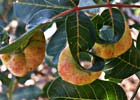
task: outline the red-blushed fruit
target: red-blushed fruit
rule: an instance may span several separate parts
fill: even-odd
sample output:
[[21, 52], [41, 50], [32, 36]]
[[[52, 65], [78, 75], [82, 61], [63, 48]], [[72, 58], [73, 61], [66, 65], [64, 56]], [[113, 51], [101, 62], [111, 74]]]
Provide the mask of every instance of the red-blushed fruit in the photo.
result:
[[1, 54], [0, 57], [3, 63], [6, 64], [7, 64], [10, 59], [10, 54]]
[[59, 57], [58, 68], [58, 72], [62, 79], [72, 84], [78, 85], [82, 85], [89, 84], [95, 80], [99, 77], [102, 71], [94, 72], [87, 72], [82, 70], [77, 67], [78, 66], [79, 66], [74, 60], [71, 54], [69, 47], [67, 47], [63, 49]]
[[10, 59], [6, 65], [8, 69], [13, 75], [20, 76], [24, 76], [28, 71], [27, 72], [26, 61], [23, 53], [15, 53], [17, 54], [12, 54]]
[[37, 66], [41, 64], [43, 59], [44, 59], [45, 55], [45, 45], [44, 47], [45, 43], [44, 41], [38, 41], [32, 40], [26, 48], [25, 47], [24, 52], [25, 56], [24, 54], [26, 61], [28, 71], [30, 71], [34, 70]]
[[[1, 54], [0, 57], [3, 63], [12, 74], [19, 77], [22, 77], [27, 74], [27, 73], [32, 71], [38, 67], [42, 62], [45, 56], [45, 38], [43, 32], [40, 31], [36, 31], [31, 38], [24, 49], [22, 51], [9, 53], [10, 54]], [[22, 45], [21, 48], [23, 48]]]
[[93, 47], [93, 51], [94, 51], [96, 55], [104, 59], [109, 59], [117, 57], [124, 53], [131, 47], [132, 43], [132, 39], [129, 27], [126, 21], [125, 23], [125, 30], [124, 34], [120, 40], [116, 43], [112, 44], [105, 44], [95, 43]]

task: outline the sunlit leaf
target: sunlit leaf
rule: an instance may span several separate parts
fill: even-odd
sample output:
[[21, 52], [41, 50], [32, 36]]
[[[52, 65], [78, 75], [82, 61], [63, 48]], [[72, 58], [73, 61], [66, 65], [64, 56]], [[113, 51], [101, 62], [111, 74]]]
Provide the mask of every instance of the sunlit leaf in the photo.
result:
[[120, 86], [114, 83], [106, 81], [98, 80], [97, 80], [90, 84], [81, 86], [78, 86], [70, 84], [62, 80], [60, 79], [62, 78], [57, 78], [56, 80], [51, 83], [48, 89], [48, 94], [46, 95], [48, 95], [50, 100], [127, 100], [127, 98], [124, 91], [123, 90]]

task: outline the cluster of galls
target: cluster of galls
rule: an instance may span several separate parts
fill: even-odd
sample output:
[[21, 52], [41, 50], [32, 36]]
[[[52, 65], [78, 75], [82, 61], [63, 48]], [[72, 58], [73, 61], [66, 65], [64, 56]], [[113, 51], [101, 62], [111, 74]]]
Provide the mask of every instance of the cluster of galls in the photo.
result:
[[[36, 31], [32, 37], [31, 38], [27, 46], [23, 50], [19, 52], [15, 52], [7, 54], [3, 54], [0, 56], [2, 61], [7, 67], [11, 73], [12, 73], [16, 76], [20, 76], [21, 77], [25, 75], [29, 72], [32, 71], [37, 68], [39, 64], [41, 64], [45, 56], [45, 39], [44, 34], [40, 31]], [[80, 69], [79, 70], [77, 66], [79, 66], [75, 61], [72, 56], [70, 51], [69, 47], [67, 47], [63, 49], [59, 57], [58, 68], [58, 72], [62, 79], [70, 83], [77, 85], [82, 85], [89, 84], [95, 80], [101, 75], [102, 71], [92, 72], [87, 72]], [[129, 27], [127, 23], [125, 23], [125, 30], [124, 34], [120, 40], [116, 43], [112, 44], [103, 44], [95, 43], [94, 47], [93, 45], [93, 50], [97, 56], [98, 56], [104, 59], [108, 59], [112, 58], [117, 57], [125, 52], [130, 48], [132, 44], [132, 40]]]
[[28, 42], [26, 47], [22, 50], [15, 52], [13, 52], [5, 54], [1, 54], [0, 57], [3, 63], [12, 74], [16, 76], [21, 77], [27, 74], [27, 73], [32, 71], [37, 68], [39, 64], [41, 64], [45, 56], [45, 38], [43, 32], [39, 31], [36, 31], [33, 35]]

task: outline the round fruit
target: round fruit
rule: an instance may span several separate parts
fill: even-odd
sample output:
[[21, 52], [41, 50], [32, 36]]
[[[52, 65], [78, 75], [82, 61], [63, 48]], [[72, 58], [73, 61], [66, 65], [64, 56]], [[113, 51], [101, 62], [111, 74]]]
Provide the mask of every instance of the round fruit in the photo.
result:
[[26, 64], [24, 56], [24, 54], [20, 53], [15, 53], [17, 54], [12, 54], [11, 53], [10, 58], [7, 64], [6, 65], [10, 72], [17, 76], [21, 76], [25, 75], [26, 72], [27, 74], [26, 68]]
[[41, 64], [45, 56], [45, 41], [40, 41], [32, 40], [26, 48], [25, 48], [23, 52], [25, 55], [24, 56], [26, 60], [26, 65], [28, 69], [28, 71], [30, 71], [34, 70], [37, 66]]
[[63, 49], [59, 57], [58, 70], [58, 72], [62, 79], [70, 83], [77, 85], [83, 85], [88, 84], [92, 82], [98, 78], [100, 76], [101, 72], [102, 71], [94, 72], [87, 72], [80, 69], [79, 70], [77, 66], [79, 66], [74, 60], [72, 56], [69, 48], [67, 47]]
[[2, 61], [11, 73], [16, 76], [21, 77], [25, 75], [29, 72], [32, 71], [37, 68], [39, 64], [41, 64], [45, 56], [45, 39], [44, 34], [40, 31], [36, 31], [31, 38], [27, 44], [27, 45], [22, 51], [9, 53], [10, 54], [1, 54], [0, 57]]
[[94, 51], [96, 55], [104, 59], [109, 59], [117, 57], [124, 53], [131, 47], [132, 43], [132, 39], [129, 27], [126, 21], [125, 26], [125, 30], [124, 34], [120, 40], [116, 43], [112, 44], [105, 44], [95, 43], [93, 47], [93, 51]]

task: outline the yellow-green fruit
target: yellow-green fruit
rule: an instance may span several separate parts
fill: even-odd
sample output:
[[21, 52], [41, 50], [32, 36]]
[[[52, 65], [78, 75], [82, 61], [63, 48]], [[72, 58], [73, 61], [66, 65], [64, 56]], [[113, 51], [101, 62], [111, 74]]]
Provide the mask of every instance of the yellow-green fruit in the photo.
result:
[[72, 84], [79, 85], [83, 85], [88, 84], [92, 82], [98, 78], [100, 76], [101, 72], [102, 71], [94, 72], [88, 72], [78, 69], [77, 66], [79, 66], [74, 60], [68, 47], [64, 48], [66, 49], [63, 49], [59, 57], [58, 70], [59, 74], [63, 80], [64, 80]]
[[104, 44], [96, 43], [94, 44], [93, 49], [96, 55], [104, 59], [108, 59], [117, 57], [124, 53], [131, 47], [132, 43], [132, 39], [129, 27], [126, 21], [125, 26], [125, 30], [124, 34], [120, 40], [116, 43], [112, 44]]
[[24, 49], [24, 50], [17, 53], [13, 52], [9, 54], [1, 54], [0, 57], [3, 63], [4, 64], [5, 64], [8, 69], [12, 74], [16, 76], [21, 77], [25, 75], [29, 72], [32, 71], [38, 67], [42, 62], [45, 56], [45, 39], [44, 34], [40, 31], [36, 31], [31, 38], [27, 45]]

